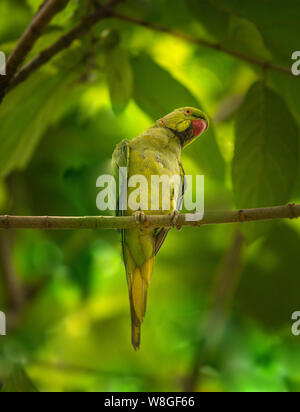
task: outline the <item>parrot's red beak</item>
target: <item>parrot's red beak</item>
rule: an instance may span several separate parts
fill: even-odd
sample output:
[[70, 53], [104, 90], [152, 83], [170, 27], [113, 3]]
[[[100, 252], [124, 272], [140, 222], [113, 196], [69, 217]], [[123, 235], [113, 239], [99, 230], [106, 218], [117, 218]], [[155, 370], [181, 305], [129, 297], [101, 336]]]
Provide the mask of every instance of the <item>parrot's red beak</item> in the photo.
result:
[[206, 122], [205, 121], [201, 119], [197, 119], [192, 121], [193, 131], [194, 137], [200, 136], [207, 128], [208, 126]]

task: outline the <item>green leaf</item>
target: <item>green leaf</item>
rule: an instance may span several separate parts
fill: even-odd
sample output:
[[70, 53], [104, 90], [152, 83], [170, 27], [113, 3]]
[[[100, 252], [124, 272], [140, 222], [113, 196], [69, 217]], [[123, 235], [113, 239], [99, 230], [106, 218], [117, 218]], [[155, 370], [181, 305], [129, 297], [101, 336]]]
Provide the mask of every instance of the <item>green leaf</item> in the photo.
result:
[[206, 0], [186, 0], [187, 5], [195, 19], [199, 21], [205, 28], [211, 34], [220, 41], [225, 41], [229, 31], [230, 21], [230, 14], [224, 11], [219, 10], [212, 5]]
[[[148, 55], [141, 55], [133, 59], [134, 83], [134, 98], [136, 102], [142, 109], [146, 113], [154, 120], [158, 119], [178, 108], [186, 106], [203, 107], [188, 89], [171, 76], [171, 74], [157, 64]], [[209, 131], [199, 138], [188, 151], [191, 158], [195, 159], [204, 174], [210, 177], [223, 180], [225, 171], [225, 164], [216, 140], [212, 126]]]
[[269, 48], [276, 60], [282, 62], [287, 68], [290, 64], [291, 58], [291, 51], [299, 50], [299, 26], [300, 4], [299, 0], [261, 0], [254, 5], [252, 0], [208, 0], [210, 4], [217, 8], [223, 12], [233, 14], [247, 19], [254, 23], [260, 31], [267, 47]]
[[[61, 114], [67, 109], [67, 97], [70, 91], [70, 81], [76, 75], [76, 71], [70, 71], [70, 67], [59, 67], [59, 69], [52, 67], [49, 70], [41, 71], [19, 86], [8, 95], [0, 108], [0, 121], [1, 127], [0, 144], [1, 148], [0, 155], [0, 177], [4, 177], [12, 171], [16, 169], [22, 169], [26, 167], [40, 140], [44, 133], [50, 125], [56, 122]], [[72, 58], [72, 54], [68, 54], [68, 58]]]
[[1, 128], [0, 145], [1, 143], [0, 162], [0, 176], [4, 177], [14, 169], [21, 169], [26, 166], [40, 138], [53, 119], [57, 103], [58, 92], [57, 88], [62, 80], [58, 73], [54, 76], [50, 76], [44, 73], [40, 73], [27, 83], [21, 86], [9, 95], [1, 108], [0, 118]]
[[222, 44], [233, 49], [261, 59], [270, 59], [271, 56], [264, 43], [262, 36], [256, 26], [250, 21], [232, 13], [225, 9], [220, 8], [218, 4], [210, 0], [186, 0], [187, 3], [193, 15], [205, 28], [210, 34]]
[[[291, 112], [294, 116], [298, 123], [298, 128], [300, 125], [300, 101], [299, 97], [300, 93], [300, 80], [298, 77], [286, 76], [282, 76], [280, 73], [270, 72], [268, 77], [270, 80], [272, 85], [285, 100]], [[293, 201], [299, 199], [300, 199], [300, 163], [298, 166], [298, 174], [296, 183], [293, 194]], [[300, 140], [299, 141], [299, 153], [298, 157], [300, 158]], [[300, 134], [298, 138], [300, 139]]]
[[31, 380], [22, 366], [18, 365], [16, 366], [15, 366], [12, 372], [6, 381], [5, 381], [3, 386], [1, 390], [2, 393], [20, 393], [22, 392], [35, 393], [39, 392], [32, 382]]
[[143, 54], [133, 59], [134, 81], [134, 98], [137, 103], [151, 118], [156, 120], [179, 107], [190, 106], [199, 107], [199, 102], [188, 89], [172, 77], [170, 73], [157, 64], [148, 56]]
[[270, 79], [272, 85], [285, 100], [290, 110], [300, 125], [300, 98], [299, 100], [300, 92], [300, 78], [295, 76], [285, 76], [280, 73], [274, 72], [271, 71], [268, 75], [268, 79]]
[[[236, 116], [236, 134], [235, 153], [232, 168], [232, 180], [237, 207], [242, 208], [262, 207], [282, 205], [289, 201], [292, 190], [296, 180], [298, 163], [298, 130], [296, 122], [283, 101], [274, 91], [265, 87], [263, 83], [258, 82], [251, 87], [242, 106]], [[257, 229], [265, 226], [261, 223], [247, 224], [255, 239], [260, 233]]]
[[105, 58], [105, 67], [106, 73], [110, 94], [111, 102], [113, 110], [117, 115], [123, 112], [127, 106], [132, 96], [133, 90], [133, 74], [128, 54], [120, 45], [103, 50]]

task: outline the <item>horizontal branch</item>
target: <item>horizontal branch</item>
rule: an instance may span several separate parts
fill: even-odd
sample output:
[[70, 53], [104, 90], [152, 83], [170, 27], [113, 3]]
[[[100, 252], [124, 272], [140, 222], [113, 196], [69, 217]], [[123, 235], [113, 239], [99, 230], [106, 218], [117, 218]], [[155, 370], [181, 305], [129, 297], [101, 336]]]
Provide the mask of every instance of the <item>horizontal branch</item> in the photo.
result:
[[186, 33], [162, 26], [129, 16], [118, 13], [114, 11], [111, 11], [111, 17], [113, 17], [137, 25], [142, 26], [151, 30], [164, 33], [180, 39], [190, 43], [194, 44], [215, 50], [226, 54], [260, 67], [264, 70], [268, 70], [269, 69], [286, 75], [290, 75], [295, 77], [291, 71], [291, 69], [271, 63], [271, 62], [252, 57], [240, 52], [222, 45], [223, 44], [211, 42], [204, 39], [196, 38]]
[[57, 55], [72, 45], [75, 40], [79, 38], [85, 33], [89, 31], [91, 27], [103, 19], [109, 17], [112, 12], [111, 9], [119, 4], [123, 0], [109, 0], [107, 4], [109, 10], [103, 7], [99, 7], [95, 12], [83, 18], [77, 25], [62, 36], [55, 42], [52, 45], [45, 49], [23, 67], [14, 77], [11, 81], [8, 90], [9, 91], [13, 89], [21, 83], [23, 82], [37, 70], [48, 62]]
[[[44, 216], [36, 217], [14, 216], [5, 215], [0, 217], [0, 229], [42, 229], [46, 230], [87, 229], [128, 229], [138, 227], [142, 225], [146, 227], [172, 227], [175, 219], [168, 215], [146, 216], [142, 223], [136, 216], [117, 217], [105, 216], [83, 217], [56, 217]], [[291, 219], [300, 217], [300, 205], [289, 204], [291, 205], [264, 208], [227, 211], [207, 211], [202, 221], [189, 221], [186, 217], [191, 215], [180, 214], [176, 221], [176, 226], [192, 226], [194, 227], [213, 224], [238, 223], [278, 219]]]
[[55, 16], [57, 14], [67, 6], [69, 0], [50, 0], [45, 3], [43, 3], [39, 10], [30, 23], [21, 37], [11, 55], [9, 56], [6, 67], [6, 75], [0, 77], [0, 101], [4, 98], [7, 87], [8, 88], [11, 81], [19, 68], [25, 60], [29, 53], [48, 25]]

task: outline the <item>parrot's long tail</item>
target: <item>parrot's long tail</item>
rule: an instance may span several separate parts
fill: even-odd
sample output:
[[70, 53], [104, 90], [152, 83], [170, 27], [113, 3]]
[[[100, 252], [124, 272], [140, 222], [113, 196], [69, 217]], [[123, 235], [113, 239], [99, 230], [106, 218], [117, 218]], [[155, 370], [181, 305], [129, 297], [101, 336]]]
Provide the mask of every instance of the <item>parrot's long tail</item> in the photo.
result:
[[148, 260], [140, 267], [135, 267], [135, 268], [131, 277], [130, 275], [131, 281], [129, 284], [129, 290], [131, 313], [132, 337], [132, 344], [135, 350], [139, 349], [141, 337], [141, 325], [145, 316], [146, 310], [147, 299], [147, 295], [148, 287], [151, 281], [154, 263], [154, 256], [152, 258]]

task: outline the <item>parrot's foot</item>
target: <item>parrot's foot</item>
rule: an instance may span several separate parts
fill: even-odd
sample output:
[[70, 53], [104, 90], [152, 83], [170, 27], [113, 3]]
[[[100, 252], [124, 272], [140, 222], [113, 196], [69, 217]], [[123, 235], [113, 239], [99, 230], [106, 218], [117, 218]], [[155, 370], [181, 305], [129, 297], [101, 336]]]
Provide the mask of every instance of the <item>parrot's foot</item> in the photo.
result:
[[136, 223], [141, 224], [145, 224], [147, 220], [147, 218], [144, 212], [140, 211], [137, 211], [133, 213], [133, 215], [135, 218]]
[[171, 221], [171, 225], [173, 228], [177, 228], [178, 231], [181, 231], [182, 227], [178, 222], [180, 214], [179, 211], [175, 210], [171, 212], [170, 213]]

